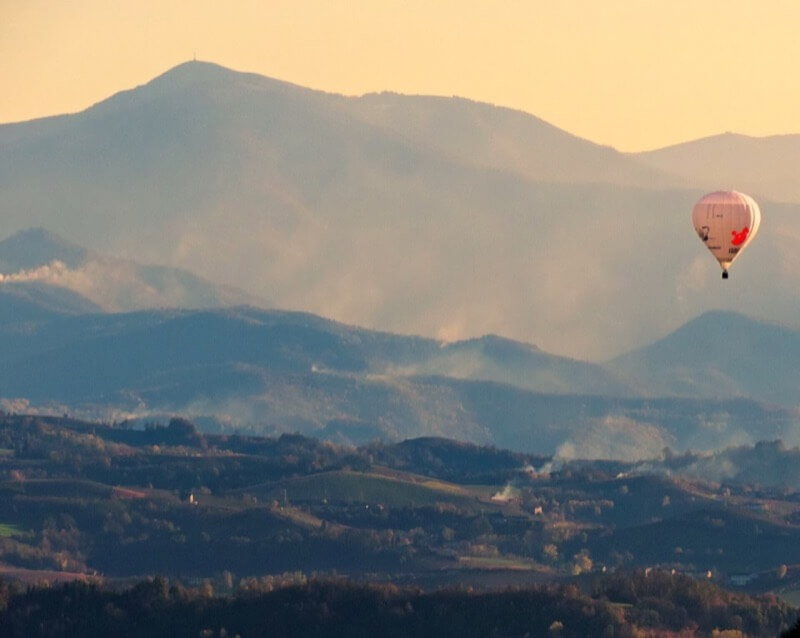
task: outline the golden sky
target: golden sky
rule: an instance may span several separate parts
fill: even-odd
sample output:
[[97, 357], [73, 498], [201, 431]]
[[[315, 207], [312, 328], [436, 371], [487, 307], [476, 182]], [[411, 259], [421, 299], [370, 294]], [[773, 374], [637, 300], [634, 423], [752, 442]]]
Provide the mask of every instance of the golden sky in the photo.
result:
[[386, 90], [407, 93], [456, 95], [524, 110], [576, 135], [626, 151], [650, 149], [727, 131], [756, 135], [800, 132], [800, 0], [228, 0], [0, 0], [0, 122], [19, 121], [52, 114], [79, 111], [113, 93], [145, 82], [173, 66], [193, 57], [323, 90], [349, 94]]

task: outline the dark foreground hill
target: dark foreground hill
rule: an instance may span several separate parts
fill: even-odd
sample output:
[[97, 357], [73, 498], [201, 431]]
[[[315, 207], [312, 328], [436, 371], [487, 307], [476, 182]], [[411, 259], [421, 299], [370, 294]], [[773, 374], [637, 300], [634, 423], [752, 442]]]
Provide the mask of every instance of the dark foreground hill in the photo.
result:
[[[293, 435], [268, 438], [203, 433], [181, 418], [141, 429], [51, 417], [7, 416], [0, 418], [0, 575], [28, 582], [91, 579], [107, 582], [156, 574], [191, 580], [210, 579], [217, 586], [283, 573], [335, 573], [377, 581], [413, 583], [426, 588], [465, 583], [478, 587], [565, 581], [577, 575], [597, 575], [620, 568], [652, 568], [699, 575], [723, 586], [792, 594], [800, 582], [800, 483], [764, 484], [742, 475], [720, 483], [707, 481], [673, 463], [669, 475], [656, 459], [650, 466], [604, 461], [570, 462], [433, 438], [352, 448]], [[763, 455], [758, 445], [749, 454]]]
[[731, 594], [708, 584], [666, 574], [631, 574], [597, 579], [590, 594], [573, 587], [530, 587], [496, 592], [444, 591], [428, 593], [392, 586], [371, 586], [340, 582], [311, 582], [293, 586], [238, 588], [234, 595], [216, 596], [210, 588], [185, 588], [160, 578], [118, 592], [76, 583], [51, 589], [34, 589], [27, 592], [0, 590], [6, 607], [0, 612], [0, 631], [10, 638], [76, 638], [95, 636], [193, 638], [197, 636], [300, 637], [390, 636], [396, 638], [461, 638], [493, 636], [555, 636], [581, 638], [646, 635], [681, 635], [684, 629], [700, 635], [773, 637], [795, 620], [795, 612], [774, 598]]
[[[794, 622], [795, 613], [773, 594], [752, 598], [741, 591], [794, 593], [800, 583], [797, 485], [774, 492], [751, 483], [718, 484], [647, 472], [620, 462], [576, 462], [544, 471], [548, 459], [435, 438], [351, 448], [286, 434], [277, 439], [203, 434], [181, 418], [141, 429], [62, 418], [7, 416], [0, 418], [0, 634], [5, 636], [392, 635], [523, 635], [600, 636], [691, 630], [710, 637], [714, 630], [741, 631], [750, 636], [774, 636]], [[29, 589], [24, 584], [78, 581], [69, 585]]]

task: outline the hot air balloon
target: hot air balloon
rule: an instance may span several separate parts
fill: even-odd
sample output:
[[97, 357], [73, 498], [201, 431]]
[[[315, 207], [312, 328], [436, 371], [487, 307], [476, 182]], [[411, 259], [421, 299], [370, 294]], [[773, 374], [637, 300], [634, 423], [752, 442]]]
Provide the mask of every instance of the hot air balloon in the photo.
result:
[[761, 214], [757, 203], [748, 195], [735, 191], [718, 191], [703, 196], [694, 206], [692, 219], [695, 230], [700, 238], [718, 261], [723, 270], [722, 278], [727, 280], [729, 267], [756, 235], [761, 221]]

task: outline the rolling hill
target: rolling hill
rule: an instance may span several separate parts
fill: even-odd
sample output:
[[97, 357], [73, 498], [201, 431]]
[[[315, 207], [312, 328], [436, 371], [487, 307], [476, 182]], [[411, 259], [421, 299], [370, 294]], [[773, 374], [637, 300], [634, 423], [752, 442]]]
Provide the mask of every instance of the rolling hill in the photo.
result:
[[162, 310], [120, 314], [54, 317], [22, 332], [12, 319], [23, 316], [23, 306], [16, 314], [10, 310], [8, 326], [0, 326], [0, 341], [12, 372], [3, 384], [4, 395], [16, 393], [39, 399], [86, 400], [111, 391], [135, 388], [158, 393], [160, 380], [174, 378], [174, 384], [205, 383], [209, 390], [216, 384], [223, 386], [226, 373], [236, 370], [243, 376], [257, 375], [256, 370], [267, 370], [272, 374], [345, 374], [393, 378], [436, 374], [453, 377], [511, 383], [519, 387], [547, 392], [578, 392], [617, 395], [631, 394], [628, 388], [600, 366], [548, 354], [530, 345], [490, 336], [475, 341], [444, 344], [430, 339], [376, 332], [341, 324], [309, 314], [242, 307], [218, 310]]
[[222, 307], [245, 303], [260, 304], [255, 297], [233, 287], [214, 284], [181, 269], [140, 264], [133, 261], [100, 255], [42, 228], [30, 228], [16, 233], [0, 242], [0, 295], [8, 293], [26, 297], [31, 301], [56, 310], [62, 305], [64, 312], [89, 311], [125, 311], [157, 307]]
[[609, 362], [608, 367], [623, 378], [652, 395], [667, 396], [730, 397], [747, 397], [787, 406], [798, 406], [800, 393], [800, 331], [773, 323], [755, 320], [737, 313], [717, 311], [704, 314], [647, 347], [632, 352]]
[[16, 283], [0, 283], [0, 324], [17, 324], [50, 319], [58, 315], [74, 315], [101, 312], [101, 308], [86, 298], [66, 288], [34, 282]]
[[[795, 442], [795, 409], [770, 407], [746, 398], [642, 398], [600, 366], [549, 355], [532, 346], [492, 337], [444, 346], [435, 340], [376, 332], [344, 325], [307, 314], [242, 307], [218, 310], [169, 310], [116, 314], [56, 315], [33, 324], [0, 324], [0, 397], [3, 410], [23, 404], [56, 414], [67, 412], [116, 420], [127, 418], [147, 420], [183, 413], [212, 431], [296, 432], [336, 441], [358, 443], [376, 439], [393, 441], [418, 436], [440, 436], [563, 458], [615, 458], [633, 460], [658, 456], [664, 448], [706, 450], [772, 438]], [[445, 362], [462, 377], [445, 376]], [[460, 369], [452, 366], [451, 356], [459, 357]]]

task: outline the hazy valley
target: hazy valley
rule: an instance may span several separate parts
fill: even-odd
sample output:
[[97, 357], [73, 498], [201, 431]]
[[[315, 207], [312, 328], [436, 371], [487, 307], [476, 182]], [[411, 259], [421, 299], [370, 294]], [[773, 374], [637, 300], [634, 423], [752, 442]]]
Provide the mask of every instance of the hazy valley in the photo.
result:
[[[797, 388], [800, 383], [800, 332], [729, 313], [707, 313], [652, 345], [601, 365], [549, 354], [534, 346], [491, 335], [453, 343], [367, 330], [304, 313], [239, 306], [216, 309], [154, 309], [112, 314], [67, 287], [34, 279], [0, 283], [0, 346], [5, 353], [0, 368], [3, 406], [8, 410], [59, 414], [67, 412], [89, 418], [153, 420], [179, 413], [195, 420], [207, 431], [269, 434], [294, 431], [351, 444], [432, 435], [569, 458], [651, 459], [668, 446], [675, 451], [720, 449], [727, 446], [777, 439], [797, 445]], [[37, 233], [25, 233], [27, 255], [40, 255], [41, 264], [29, 260], [27, 272], [35, 272], [66, 253], [60, 240]], [[9, 248], [19, 244], [20, 235], [0, 243], [0, 258], [10, 263]], [[148, 272], [145, 266], [130, 264], [131, 272]], [[206, 283], [202, 292], [210, 297], [216, 289]]]
[[[0, 577], [15, 582], [72, 582], [62, 591], [0, 584], [0, 628], [57, 636], [73, 616], [91, 618], [97, 632], [123, 635], [141, 621], [168, 635], [222, 635], [222, 623], [246, 633], [250, 615], [325, 635], [326, 626], [355, 635], [398, 624], [398, 635], [447, 635], [458, 630], [516, 635], [674, 635], [691, 625], [701, 635], [775, 635], [793, 623], [800, 592], [800, 396], [800, 263], [792, 240], [800, 234], [800, 194], [786, 158], [800, 157], [800, 137], [747, 138], [729, 134], [644, 153], [627, 154], [577, 138], [531, 115], [470, 100], [384, 93], [348, 98], [194, 61], [78, 113], [0, 127]], [[688, 215], [700, 192], [737, 184], [761, 201], [765, 227], [726, 281], [692, 233]], [[533, 611], [519, 627], [507, 606], [524, 606], [497, 589], [512, 585]], [[472, 606], [508, 625], [458, 625]], [[371, 616], [352, 614], [365, 599]]]

